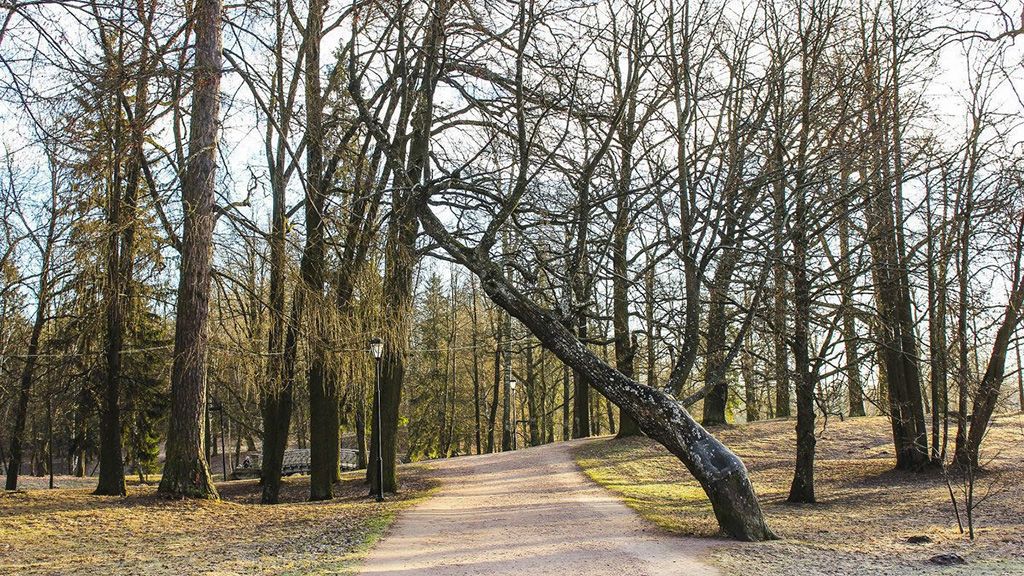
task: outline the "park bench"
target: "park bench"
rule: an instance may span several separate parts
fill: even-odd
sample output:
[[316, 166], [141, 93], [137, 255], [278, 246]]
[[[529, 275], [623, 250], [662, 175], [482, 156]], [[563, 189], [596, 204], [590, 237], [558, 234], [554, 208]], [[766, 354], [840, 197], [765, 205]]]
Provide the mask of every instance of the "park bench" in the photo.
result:
[[[310, 449], [291, 449], [285, 451], [282, 463], [282, 475], [310, 474]], [[262, 463], [262, 454], [254, 453], [247, 456], [248, 467], [244, 464], [236, 469], [232, 475], [236, 479], [258, 477], [261, 471]], [[341, 449], [339, 455], [340, 469], [345, 470], [355, 470], [358, 466], [358, 455], [356, 450], [350, 449]]]

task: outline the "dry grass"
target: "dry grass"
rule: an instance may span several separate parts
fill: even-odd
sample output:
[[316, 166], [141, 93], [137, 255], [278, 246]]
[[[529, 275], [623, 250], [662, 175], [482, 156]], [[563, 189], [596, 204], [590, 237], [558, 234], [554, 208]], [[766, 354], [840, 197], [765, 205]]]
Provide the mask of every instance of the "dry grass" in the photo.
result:
[[[809, 574], [1024, 574], [1024, 415], [998, 418], [983, 449], [989, 460], [986, 471], [978, 480], [975, 489], [990, 496], [976, 511], [978, 535], [973, 543], [959, 533], [943, 476], [935, 471], [921, 474], [894, 472], [889, 422], [882, 417], [842, 421], [830, 420], [818, 439], [816, 473], [817, 505], [793, 505], [785, 503], [794, 464], [794, 421], [774, 421], [714, 430], [717, 435], [744, 459], [771, 527], [785, 540], [758, 544], [729, 544], [717, 550], [714, 559], [727, 574], [755, 574], [759, 576]], [[591, 478], [621, 495], [629, 505], [657, 525], [676, 533], [710, 537], [717, 530], [713, 515], [698, 485], [678, 461], [657, 444], [644, 438], [620, 441], [604, 440], [582, 445], [576, 454], [578, 462]], [[927, 562], [931, 556], [952, 551], [969, 560], [967, 566], [942, 568]], [[929, 536], [931, 544], [908, 544], [906, 538], [916, 535]]]
[[260, 506], [257, 481], [240, 481], [217, 484], [223, 500], [219, 502], [165, 500], [156, 495], [154, 486], [131, 486], [127, 498], [91, 496], [88, 488], [58, 489], [0, 493], [0, 574], [115, 574], [179, 575], [190, 574], [346, 574], [390, 524], [396, 512], [426, 495], [435, 483], [429, 480], [421, 465], [403, 469], [403, 493], [381, 504], [366, 496], [367, 490], [360, 473], [349, 473], [336, 488], [336, 499], [328, 502], [307, 502], [309, 477], [286, 478], [280, 505]]

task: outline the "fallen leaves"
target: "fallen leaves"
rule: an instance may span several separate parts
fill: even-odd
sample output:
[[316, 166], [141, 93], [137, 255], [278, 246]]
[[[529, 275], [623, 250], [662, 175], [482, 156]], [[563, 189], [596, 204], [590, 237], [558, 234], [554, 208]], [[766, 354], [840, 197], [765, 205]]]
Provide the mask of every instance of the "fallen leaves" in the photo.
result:
[[188, 575], [344, 573], [370, 541], [383, 532], [395, 512], [419, 498], [433, 485], [419, 466], [405, 471], [402, 493], [380, 505], [366, 496], [367, 489], [359, 473], [349, 473], [337, 487], [334, 501], [306, 502], [309, 477], [295, 477], [284, 480], [281, 505], [259, 506], [259, 487], [255, 479], [217, 485], [224, 501], [168, 500], [156, 496], [154, 486], [129, 486], [127, 498], [91, 496], [89, 488], [58, 490], [31, 490], [0, 495], [0, 573], [23, 574], [121, 574]]

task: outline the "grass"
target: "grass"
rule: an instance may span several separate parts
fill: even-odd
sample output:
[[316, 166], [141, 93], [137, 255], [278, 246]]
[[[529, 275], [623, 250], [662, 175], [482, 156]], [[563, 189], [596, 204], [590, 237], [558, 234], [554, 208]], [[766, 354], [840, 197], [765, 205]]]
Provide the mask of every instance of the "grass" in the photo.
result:
[[167, 575], [190, 574], [220, 575], [237, 574], [350, 574], [377, 540], [384, 535], [398, 512], [425, 498], [437, 485], [427, 477], [425, 466], [403, 467], [403, 492], [380, 504], [366, 496], [367, 489], [359, 472], [346, 474], [336, 489], [336, 499], [325, 502], [307, 502], [309, 477], [285, 478], [281, 505], [259, 506], [259, 486], [255, 480], [218, 483], [222, 501], [173, 501], [158, 497], [153, 486], [130, 486], [127, 498], [91, 496], [89, 488], [38, 490], [0, 493], [0, 574], [140, 574]]
[[[828, 422], [824, 430], [819, 428], [816, 468], [816, 505], [792, 505], [785, 502], [794, 465], [795, 438], [792, 421], [774, 421], [717, 429], [713, 432], [744, 459], [770, 526], [785, 539], [779, 542], [756, 544], [729, 543], [715, 551], [714, 558], [726, 574], [790, 575], [807, 574], [1024, 574], [1024, 415], [997, 418], [983, 450], [988, 457], [987, 470], [978, 481], [975, 489], [988, 497], [976, 511], [978, 538], [972, 543], [958, 531], [943, 476], [937, 472], [916, 474], [895, 471], [888, 419], [877, 417]], [[711, 508], [698, 484], [691, 478], [681, 463], [661, 446], [643, 437], [623, 440], [603, 439], [578, 446], [575, 459], [590, 478], [617, 494], [640, 515], [669, 532], [696, 536], [715, 536], [717, 528]], [[928, 563], [930, 556], [953, 551], [970, 561], [966, 567], [942, 568]], [[930, 544], [908, 544], [907, 538], [916, 534], [930, 537]]]

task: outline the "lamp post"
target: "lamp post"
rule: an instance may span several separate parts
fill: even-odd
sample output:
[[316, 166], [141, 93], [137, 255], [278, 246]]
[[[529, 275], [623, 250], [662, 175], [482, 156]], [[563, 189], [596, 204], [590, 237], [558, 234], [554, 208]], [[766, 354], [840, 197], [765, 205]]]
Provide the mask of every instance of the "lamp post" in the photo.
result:
[[379, 338], [375, 337], [370, 340], [369, 345], [370, 351], [374, 357], [375, 361], [375, 424], [374, 429], [376, 438], [377, 454], [378, 463], [376, 500], [380, 502], [384, 500], [383, 491], [383, 470], [382, 447], [381, 420], [381, 390], [380, 385], [381, 361], [383, 350], [383, 341]]
[[215, 399], [212, 410], [219, 412], [221, 449], [222, 461], [222, 472], [224, 481], [228, 481], [227, 468], [227, 460], [226, 456], [225, 435], [224, 410], [222, 403]]
[[517, 418], [515, 400], [515, 393], [517, 384], [515, 380], [510, 380], [510, 385], [509, 383], [511, 393], [510, 398], [510, 403], [512, 443], [512, 449], [514, 452], [517, 448], [517, 435], [516, 431], [517, 423], [516, 425]]

